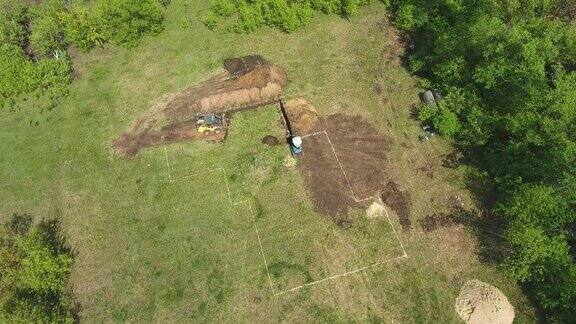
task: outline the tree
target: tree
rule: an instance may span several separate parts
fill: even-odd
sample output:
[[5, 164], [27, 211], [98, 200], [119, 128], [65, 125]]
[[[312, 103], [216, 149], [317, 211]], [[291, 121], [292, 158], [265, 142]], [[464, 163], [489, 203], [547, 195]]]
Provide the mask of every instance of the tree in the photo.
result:
[[434, 107], [422, 107], [419, 118], [432, 124], [441, 134], [454, 138], [456, 146], [467, 154], [472, 164], [492, 180], [499, 207], [495, 211], [506, 220], [506, 243], [510, 251], [504, 263], [510, 274], [522, 283], [543, 308], [549, 319], [557, 321], [569, 321], [576, 310], [576, 264], [569, 252], [573, 239], [569, 241], [576, 219], [576, 121], [576, 71], [576, 29], [569, 19], [573, 1], [553, 0], [393, 0], [392, 5], [395, 22], [411, 39], [412, 46], [407, 53], [409, 64], [414, 72], [428, 79], [433, 88], [441, 90], [445, 97]]
[[86, 52], [96, 46], [102, 47], [106, 40], [94, 16], [86, 7], [78, 5], [72, 5], [67, 12], [62, 15], [65, 27], [65, 35], [67, 40], [82, 51]]
[[34, 52], [46, 56], [50, 56], [58, 60], [66, 50], [67, 44], [64, 35], [64, 26], [62, 22], [62, 13], [66, 10], [61, 1], [54, 0], [50, 0], [37, 7], [35, 7], [31, 10], [30, 19], [31, 30], [30, 37], [30, 44]]
[[0, 230], [0, 320], [14, 322], [71, 322], [74, 317], [67, 286], [70, 272], [73, 261], [71, 253], [60, 238], [58, 221], [45, 221], [36, 226], [31, 226], [31, 218], [26, 215], [13, 215], [11, 221]]
[[128, 47], [134, 47], [138, 45], [144, 35], [153, 35], [157, 34], [163, 30], [163, 17], [160, 4], [154, 0], [102, 0], [96, 3], [94, 16], [98, 27], [104, 39], [111, 41], [116, 44]]
[[27, 12], [26, 7], [22, 1], [16, 0], [0, 0], [0, 44], [11, 44], [21, 46], [24, 42], [25, 33], [24, 26], [24, 20], [25, 22]]

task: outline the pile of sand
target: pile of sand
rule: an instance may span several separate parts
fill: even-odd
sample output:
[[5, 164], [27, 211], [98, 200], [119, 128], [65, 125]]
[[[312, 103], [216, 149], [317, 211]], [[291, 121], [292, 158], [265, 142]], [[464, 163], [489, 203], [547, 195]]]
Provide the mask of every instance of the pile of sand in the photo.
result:
[[455, 307], [456, 311], [465, 322], [470, 324], [474, 323], [483, 324], [500, 324], [498, 323], [507, 324], [512, 323], [514, 319], [514, 309], [504, 294], [495, 287], [475, 279], [468, 281], [463, 287], [456, 301]]
[[385, 207], [381, 202], [377, 201], [376, 201], [370, 205], [366, 211], [367, 217], [371, 219], [375, 219], [380, 218], [384, 216], [386, 212]]
[[253, 66], [249, 69], [244, 70], [245, 74], [238, 75], [234, 74], [232, 79], [226, 81], [226, 86], [215, 90], [211, 93], [200, 99], [200, 107], [201, 111], [206, 112], [222, 111], [260, 106], [279, 99], [282, 94], [284, 86], [286, 82], [286, 73], [280, 68], [268, 64]]
[[318, 117], [317, 113], [316, 108], [305, 99], [301, 98], [296, 98], [285, 102], [285, 108], [288, 115], [292, 123], [293, 128], [297, 133], [302, 134], [306, 133], [312, 130], [316, 125], [318, 121]]

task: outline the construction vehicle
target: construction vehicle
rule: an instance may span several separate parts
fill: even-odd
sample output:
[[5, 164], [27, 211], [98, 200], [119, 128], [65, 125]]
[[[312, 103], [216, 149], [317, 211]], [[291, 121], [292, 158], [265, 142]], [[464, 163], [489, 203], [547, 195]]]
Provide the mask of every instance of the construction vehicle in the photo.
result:
[[289, 143], [291, 152], [295, 157], [301, 154], [303, 150], [302, 145], [302, 138], [294, 133], [287, 113], [284, 104], [284, 100], [280, 100], [279, 103], [280, 110], [286, 127], [287, 133], [287, 142]]
[[300, 155], [302, 152], [303, 151], [302, 146], [302, 138], [298, 136], [296, 136], [291, 138], [290, 143], [291, 150], [293, 155]]
[[223, 123], [224, 115], [220, 116], [213, 114], [206, 114], [198, 116], [196, 123], [198, 133], [201, 133], [205, 135], [209, 135], [212, 133], [221, 133], [223, 129]]

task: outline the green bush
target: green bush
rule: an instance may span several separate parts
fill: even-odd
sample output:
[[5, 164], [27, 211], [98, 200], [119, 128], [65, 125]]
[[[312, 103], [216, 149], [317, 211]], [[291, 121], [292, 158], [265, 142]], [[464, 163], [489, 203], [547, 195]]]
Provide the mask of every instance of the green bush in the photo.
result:
[[212, 12], [216, 14], [224, 17], [228, 17], [233, 15], [236, 11], [236, 8], [233, 0], [217, 0], [215, 4], [212, 7]]
[[461, 126], [457, 116], [455, 113], [447, 109], [440, 109], [439, 111], [432, 119], [435, 128], [442, 136], [452, 136], [456, 134], [459, 130]]
[[[292, 32], [302, 28], [309, 24], [313, 16], [315, 10], [330, 14], [338, 14], [344, 16], [351, 16], [356, 14], [360, 6], [368, 4], [372, 0], [301, 0], [297, 1], [285, 0], [252, 0], [248, 1], [244, 0], [217, 0], [211, 9], [214, 14], [223, 17], [236, 16], [236, 21], [232, 29], [233, 31], [241, 33], [250, 33], [265, 25], [286, 32]], [[210, 20], [209, 28], [215, 23]]]
[[63, 322], [73, 322], [75, 317], [68, 287], [68, 281], [73, 261], [72, 254], [62, 241], [58, 221], [45, 221], [31, 228], [31, 218], [26, 215], [13, 215], [11, 219], [0, 231], [0, 286], [0, 321], [7, 322], [40, 322], [44, 323]]
[[72, 44], [81, 50], [85, 52], [96, 46], [101, 47], [107, 41], [98, 22], [93, 13], [89, 11], [86, 7], [75, 5], [73, 5], [68, 11], [64, 13], [63, 17], [65, 28], [66, 39]]
[[312, 14], [311, 8], [305, 4], [291, 5], [285, 0], [259, 0], [255, 8], [259, 9], [266, 24], [266, 25], [271, 26], [286, 32], [291, 32], [300, 28], [309, 22]]
[[203, 19], [204, 26], [205, 25], [208, 29], [213, 30], [217, 27], [217, 17], [215, 13], [211, 12]]
[[6, 101], [5, 100], [11, 97], [17, 96], [31, 88], [35, 83], [33, 75], [33, 65], [20, 47], [16, 45], [8, 44], [4, 44], [0, 46], [0, 100]]
[[418, 113], [418, 116], [419, 120], [425, 123], [431, 121], [434, 116], [438, 113], [438, 108], [430, 105], [425, 104], [423, 105], [422, 105]]
[[[71, 80], [71, 63], [68, 56], [64, 55], [58, 59], [41, 59], [36, 63], [32, 62], [26, 55], [20, 47], [13, 45], [6, 44], [0, 46], [0, 107], [4, 107], [8, 104], [14, 104], [14, 99], [26, 94], [35, 93], [51, 102], [64, 95]], [[44, 107], [37, 107], [40, 109]]]
[[426, 13], [420, 8], [412, 4], [407, 4], [400, 6], [396, 13], [395, 20], [396, 24], [400, 29], [409, 31], [421, 26], [427, 21], [428, 17]]
[[153, 35], [157, 34], [163, 30], [163, 17], [160, 4], [154, 0], [100, 0], [96, 5], [94, 15], [98, 28], [101, 32], [104, 39], [113, 43], [127, 47], [134, 47], [138, 45], [144, 35]]
[[249, 33], [254, 31], [262, 27], [265, 23], [264, 17], [258, 7], [248, 5], [245, 1], [239, 0], [237, 9], [238, 11], [238, 18], [236, 22], [233, 27], [233, 30], [238, 33]]
[[5, 44], [22, 45], [24, 41], [25, 33], [23, 26], [27, 13], [27, 9], [23, 2], [19, 0], [0, 0], [0, 44]]

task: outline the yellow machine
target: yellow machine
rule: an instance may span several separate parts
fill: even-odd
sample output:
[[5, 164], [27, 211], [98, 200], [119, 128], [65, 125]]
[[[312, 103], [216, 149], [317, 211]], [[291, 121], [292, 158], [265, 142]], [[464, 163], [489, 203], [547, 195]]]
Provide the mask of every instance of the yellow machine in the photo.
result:
[[214, 132], [216, 133], [220, 133], [221, 132], [221, 128], [220, 125], [213, 125], [207, 124], [203, 124], [199, 126], [198, 125], [197, 131], [200, 133], [207, 135]]
[[197, 131], [205, 135], [208, 135], [212, 133], [221, 133], [223, 126], [223, 115], [219, 116], [214, 114], [207, 114], [198, 116], [196, 123], [197, 125]]

